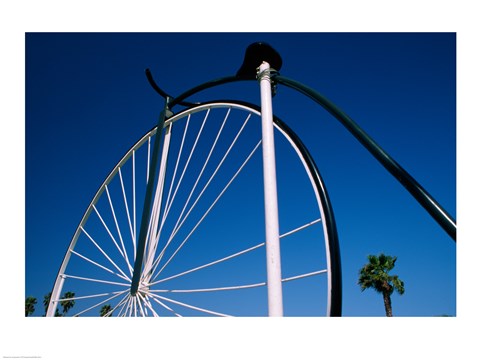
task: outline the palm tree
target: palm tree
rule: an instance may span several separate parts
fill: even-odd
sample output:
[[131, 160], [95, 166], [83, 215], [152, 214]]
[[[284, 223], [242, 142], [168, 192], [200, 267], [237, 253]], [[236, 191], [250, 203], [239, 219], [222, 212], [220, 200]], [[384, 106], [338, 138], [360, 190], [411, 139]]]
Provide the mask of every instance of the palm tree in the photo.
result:
[[28, 316], [33, 314], [35, 310], [35, 306], [37, 302], [37, 299], [34, 297], [30, 296], [26, 298], [25, 303], [25, 316], [28, 317]]
[[100, 316], [103, 317], [110, 317], [112, 316], [111, 312], [112, 308], [111, 305], [107, 304], [102, 307], [100, 311]]
[[45, 313], [46, 314], [47, 312], [51, 297], [52, 293], [50, 292], [44, 296], [43, 305], [44, 305]]
[[[63, 311], [63, 315], [67, 315], [65, 314], [74, 306], [75, 302], [75, 300], [61, 300], [60, 303], [62, 307]], [[69, 299], [74, 297], [75, 295], [75, 293], [71, 292], [67, 292], [63, 294], [63, 299]]]
[[399, 279], [397, 275], [390, 275], [389, 272], [394, 268], [397, 257], [388, 256], [382, 253], [378, 256], [372, 255], [367, 256], [369, 262], [360, 269], [358, 283], [363, 291], [368, 288], [372, 288], [383, 295], [384, 303], [386, 312], [386, 316], [391, 317], [392, 316], [391, 296], [394, 291], [397, 291], [401, 296], [405, 290], [403, 281]]
[[[64, 300], [59, 302], [61, 303], [63, 309], [63, 313], [60, 313], [60, 312], [57, 307], [54, 317], [60, 317], [65, 315], [68, 311], [68, 310], [72, 308], [75, 303], [75, 300]], [[45, 309], [45, 315], [46, 315], [50, 301], [52, 293], [50, 292], [44, 296], [43, 304]], [[75, 294], [71, 292], [65, 292], [63, 296], [64, 299], [72, 298], [76, 295]]]

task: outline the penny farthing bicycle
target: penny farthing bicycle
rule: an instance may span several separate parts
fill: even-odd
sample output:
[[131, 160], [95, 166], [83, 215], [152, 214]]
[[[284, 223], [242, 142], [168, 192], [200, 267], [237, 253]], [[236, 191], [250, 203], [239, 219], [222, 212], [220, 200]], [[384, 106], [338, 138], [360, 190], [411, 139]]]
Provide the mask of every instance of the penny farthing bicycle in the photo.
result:
[[[71, 307], [70, 316], [155, 316], [341, 316], [341, 272], [339, 248], [334, 216], [325, 186], [312, 157], [297, 135], [280, 119], [272, 115], [271, 90], [280, 83], [298, 90], [319, 103], [339, 119], [412, 194], [454, 239], [456, 230], [455, 223], [415, 180], [378, 147], [355, 123], [327, 100], [309, 88], [278, 74], [283, 62], [278, 53], [266, 43], [256, 43], [248, 46], [242, 66], [235, 76], [214, 80], [196, 87], [175, 98], [168, 95], [157, 86], [148, 70], [147, 75], [151, 85], [166, 101], [158, 124], [131, 147], [106, 178], [93, 198], [75, 231], [57, 276], [46, 316], [54, 316], [59, 306]], [[214, 101], [198, 104], [186, 102], [187, 97], [210, 87], [239, 80], [259, 80], [261, 92], [261, 106], [235, 101]], [[176, 105], [185, 106], [184, 111], [171, 112]]]

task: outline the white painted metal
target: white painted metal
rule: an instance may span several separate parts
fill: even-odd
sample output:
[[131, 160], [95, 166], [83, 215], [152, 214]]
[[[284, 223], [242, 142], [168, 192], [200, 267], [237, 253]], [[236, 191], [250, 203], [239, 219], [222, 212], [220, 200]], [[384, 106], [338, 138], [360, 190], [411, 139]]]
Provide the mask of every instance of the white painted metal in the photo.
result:
[[[129, 206], [128, 208], [128, 203], [125, 190], [121, 168], [119, 168], [118, 171], [122, 192], [125, 208], [129, 225], [131, 238], [133, 242], [133, 246], [135, 246], [135, 239], [134, 232], [130, 215]], [[134, 153], [132, 157], [132, 163], [134, 160]]]
[[149, 175], [150, 164], [151, 154], [151, 137], [149, 137], [148, 140], [148, 155], [147, 159], [146, 176], [146, 182], [148, 185]]
[[164, 145], [162, 151], [161, 162], [159, 171], [159, 175], [157, 183], [157, 190], [155, 195], [154, 208], [152, 211], [151, 220], [152, 225], [150, 235], [148, 238], [146, 257], [146, 264], [144, 268], [143, 281], [148, 284], [152, 275], [152, 267], [159, 240], [159, 233], [157, 237], [157, 230], [159, 222], [161, 210], [161, 201], [163, 196], [164, 184], [169, 150], [171, 135], [171, 126], [167, 126], [164, 139]]
[[[214, 148], [217, 142], [215, 141], [200, 173], [197, 177], [196, 181], [192, 188], [188, 197], [174, 227], [173, 233], [169, 238], [166, 246], [168, 246], [175, 235], [183, 224], [184, 220], [181, 219], [187, 207], [206, 166], [209, 160]], [[208, 110], [192, 149], [186, 165], [180, 179], [174, 195], [175, 195], [180, 185], [181, 181], [190, 162], [190, 160], [196, 147], [198, 141], [203, 130], [203, 128], [210, 113]], [[221, 127], [220, 132], [223, 128], [223, 126]], [[216, 140], [218, 140], [218, 133]], [[226, 117], [223, 124], [224, 125]], [[188, 215], [185, 217], [185, 220]], [[173, 198], [172, 201], [173, 204]], [[163, 251], [162, 254], [163, 257]]]
[[117, 273], [116, 273], [112, 270], [102, 265], [101, 265], [87, 257], [73, 250], [69, 250], [72, 251], [70, 252], [81, 258], [98, 267], [104, 270], [121, 278], [125, 280], [129, 281], [129, 279]]
[[[122, 255], [122, 258], [128, 261], [128, 257], [125, 259], [125, 250], [122, 251], [124, 244], [122, 240], [118, 243], [110, 230], [103, 220], [98, 210], [95, 205], [102, 194], [106, 195], [109, 199], [108, 188], [107, 186], [110, 182], [117, 174], [120, 178], [121, 186], [123, 201], [125, 203], [129, 200], [124, 187], [122, 175], [120, 169], [130, 157], [132, 161], [133, 187], [132, 201], [133, 203], [133, 219], [132, 224], [129, 224], [131, 233], [133, 224], [133, 233], [136, 234], [136, 214], [135, 205], [136, 201], [135, 190], [135, 183], [136, 179], [135, 172], [136, 167], [135, 162], [135, 156], [136, 150], [140, 148], [144, 143], [149, 142], [151, 137], [155, 135], [156, 130], [153, 130], [140, 139], [121, 160], [107, 178], [97, 192], [84, 215], [76, 231], [63, 262], [57, 278], [52, 296], [52, 300], [49, 307], [47, 316], [53, 316], [57, 304], [61, 301], [60, 294], [63, 287], [63, 282], [69, 278], [86, 282], [91, 282], [99, 284], [113, 285], [117, 285], [121, 287], [127, 287], [131, 286], [128, 282], [130, 277], [120, 269], [121, 260], [118, 265], [104, 252], [108, 248], [102, 249], [85, 230], [83, 227], [91, 213], [95, 212], [108, 234], [107, 239], [109, 237], [113, 244], [117, 249], [118, 253]], [[152, 300], [177, 316], [182, 316], [175, 312], [158, 299], [153, 297], [153, 293], [159, 290], [150, 289], [138, 293], [138, 298], [134, 299], [130, 294], [126, 294], [116, 305], [113, 304], [118, 316], [138, 315], [136, 316], [150, 315], [150, 312], [155, 312], [149, 300]], [[73, 271], [68, 274], [65, 270], [72, 253], [80, 258], [84, 261], [99, 269], [100, 272], [103, 272], [107, 275], [112, 272], [120, 278], [127, 281], [124, 283], [120, 283], [112, 281], [105, 281], [99, 273], [99, 277], [94, 278], [77, 276], [73, 275], [84, 275]], [[101, 253], [115, 268], [119, 272], [99, 264], [91, 258], [85, 256], [73, 250], [75, 246], [80, 233], [84, 233], [86, 236]], [[199, 270], [234, 257], [241, 253], [247, 253], [251, 249], [263, 246], [264, 243], [254, 247], [209, 263], [195, 268], [170, 277], [155, 281], [156, 276], [151, 279], [151, 283], [148, 285], [153, 285]], [[281, 282], [284, 282], [318, 274], [326, 273], [330, 280], [330, 271], [329, 256], [327, 256], [327, 270], [322, 270], [306, 274], [294, 276], [289, 278], [281, 279]], [[227, 108], [225, 103], [216, 103], [212, 104], [204, 105], [195, 109], [188, 114], [188, 116], [199, 111], [204, 111], [208, 109], [221, 108]], [[313, 186], [312, 174], [308, 171], [307, 166], [299, 151], [288, 135], [284, 133], [279, 127], [275, 125], [280, 132], [282, 132], [298, 154], [300, 161], [302, 161], [308, 175], [309, 175]], [[321, 219], [318, 219], [282, 235], [278, 238], [282, 238], [292, 234], [314, 224], [318, 223]], [[228, 184], [200, 220], [192, 231], [194, 231], [222, 195], [228, 186]], [[258, 284], [252, 284], [248, 285], [242, 285], [234, 287], [212, 288], [209, 290], [219, 291], [223, 289], [234, 289], [247, 288]], [[233, 105], [233, 108], [240, 109], [244, 109], [250, 113], [248, 114], [259, 114], [257, 111], [245, 106], [239, 105]], [[165, 128], [177, 121], [180, 116], [174, 116], [166, 121]], [[82, 314], [93, 308], [105, 302], [103, 301], [94, 306], [82, 311], [76, 315]], [[187, 306], [181, 303], [183, 306], [198, 310], [201, 309], [191, 305]], [[172, 201], [167, 201], [163, 207], [170, 206]], [[206, 313], [221, 315], [213, 311], [207, 310]], [[173, 183], [172, 181], [170, 188], [168, 198], [170, 198]], [[148, 149], [148, 154], [147, 162], [150, 162], [150, 152]], [[318, 195], [315, 186], [314, 188], [319, 206]], [[190, 233], [180, 247], [185, 243], [191, 233]], [[328, 253], [328, 244], [327, 239], [325, 239]], [[323, 217], [323, 208], [319, 205]], [[135, 253], [135, 241], [133, 244], [133, 250]], [[189, 209], [184, 217], [188, 215], [191, 209]], [[154, 272], [157, 276], [161, 273], [161, 269], [158, 273]], [[267, 89], [271, 90], [271, 85], [269, 84]], [[128, 206], [126, 206], [127, 215], [128, 217]], [[128, 292], [128, 288], [127, 290], [120, 292], [123, 293]], [[187, 292], [184, 290], [177, 291], [176, 292]], [[328, 299], [328, 306], [330, 306], [330, 299]], [[229, 148], [225, 157], [229, 152], [231, 148]], [[177, 165], [174, 172], [177, 173]], [[111, 294], [120, 294], [118, 293], [112, 292]], [[202, 289], [198, 289], [194, 292], [197, 292]], [[267, 200], [266, 204], [271, 204]], [[183, 219], [178, 225], [182, 224]], [[86, 296], [85, 299], [92, 296]], [[256, 147], [260, 147], [258, 143]], [[172, 292], [171, 288], [168, 292]], [[330, 288], [329, 290], [329, 298], [330, 296]], [[177, 305], [181, 304], [177, 301]], [[265, 282], [263, 286], [267, 285]], [[93, 237], [97, 240], [96, 236]], [[242, 169], [240, 168], [238, 172]], [[177, 248], [178, 253], [179, 248]], [[81, 297], [76, 297], [80, 299]]]
[[186, 162], [183, 169], [172, 197], [172, 199], [167, 210], [168, 211], [169, 211], [172, 205], [176, 195], [179, 189], [185, 174], [189, 166], [192, 157], [202, 133], [206, 122], [210, 113], [210, 109], [208, 109], [200, 128], [198, 132], [193, 145], [190, 151], [190, 153]]
[[[217, 264], [227, 261], [255, 250], [265, 246], [265, 242], [256, 245], [235, 253], [200, 266], [185, 271], [150, 283], [149, 285], [151, 286], [173, 279], [189, 274], [193, 272], [198, 271]], [[287, 237], [297, 232], [307, 228], [321, 221], [321, 219], [318, 219], [301, 226], [281, 235], [280, 234], [280, 239]], [[281, 280], [285, 282], [285, 279]]]
[[130, 286], [130, 283], [122, 283], [110, 281], [99, 279], [90, 278], [77, 276], [73, 275], [65, 274], [61, 274], [59, 275], [65, 279], [69, 278], [74, 279], [86, 281], [95, 282], [101, 283], [114, 285], [125, 286], [127, 287]]
[[128, 263], [128, 261], [129, 260], [125, 259], [125, 256], [110, 230], [108, 226], [104, 220], [100, 213], [97, 209], [95, 205], [92, 205], [93, 208], [104, 227], [111, 239], [114, 244], [124, 260]]
[[[327, 271], [328, 277], [327, 284], [328, 282], [327, 297], [327, 304], [326, 315], [330, 314], [331, 309], [332, 291], [332, 272], [331, 274], [332, 265], [330, 259], [330, 247], [329, 240], [327, 235], [328, 233], [327, 224], [324, 220], [322, 223], [324, 235], [324, 240], [326, 255]], [[295, 145], [291, 138], [287, 136], [280, 128], [276, 128], [280, 131], [285, 135], [285, 137], [290, 143], [297, 153], [304, 167], [312, 185], [313, 190], [314, 190], [317, 202], [319, 205], [321, 204], [320, 195], [316, 186], [314, 186], [314, 182], [313, 175], [308, 171], [308, 167], [298, 148]], [[323, 206], [319, 206], [320, 214], [320, 219], [325, 219], [325, 215]]]
[[83, 229], [83, 226], [81, 229], [82, 231], [93, 244], [105, 257], [123, 276], [124, 278], [128, 279], [128, 277], [120, 268], [105, 252], [95, 241], [90, 235], [90, 234]]
[[[136, 169], [135, 164], [135, 150], [133, 150], [132, 153], [132, 197], [133, 219], [133, 233], [132, 237], [133, 245], [133, 259], [137, 258], [136, 257], [136, 225], [137, 220], [136, 213], [136, 190], [135, 173]], [[149, 136], [149, 140], [150, 142], [150, 138]]]
[[[161, 224], [160, 229], [162, 229], [167, 217], [174, 199], [173, 198], [170, 202], [170, 198], [175, 180], [179, 164], [180, 158], [182, 157], [184, 144], [188, 129], [190, 121], [191, 116], [189, 115], [187, 118], [185, 127], [183, 131], [183, 134], [181, 143], [177, 156], [177, 158], [172, 178], [170, 185], [168, 194], [167, 199], [165, 203], [166, 205]], [[171, 121], [169, 124], [173, 124]]]
[[267, 266], [267, 280], [269, 316], [283, 316], [283, 305], [280, 246], [279, 235], [278, 205], [277, 194], [276, 171], [275, 157], [274, 134], [270, 73], [270, 66], [267, 62], [263, 62], [259, 68], [259, 77], [261, 96], [262, 137], [264, 189], [266, 246]]
[[[241, 128], [227, 150], [214, 171], [200, 192], [187, 213], [184, 217], [180, 223], [180, 218], [179, 218], [164, 248], [160, 254], [157, 260], [160, 261], [166, 249], [185, 221], [208, 187], [221, 167], [227, 157], [232, 149], [249, 120], [251, 115], [249, 114], [243, 124]], [[246, 164], [259, 146], [260, 144], [260, 140], [240, 168], [228, 184], [226, 188], [222, 191], [220, 196], [215, 200], [215, 204], [221, 196], [236, 177]]]
[[[230, 152], [240, 136], [251, 117], [251, 114], [249, 113], [240, 129], [237, 133], [235, 137], [214, 171], [200, 192], [181, 222], [180, 223], [181, 214], [175, 226], [164, 247], [157, 258], [154, 265], [154, 271], [155, 271], [162, 258], [165, 251], [180, 228], [186, 220], [210, 184], [226, 159], [230, 153]], [[222, 124], [222, 127], [216, 138], [208, 157], [209, 158], [217, 141], [221, 131], [227, 120], [231, 110], [230, 107], [227, 113]], [[172, 200], [167, 206], [167, 210], [164, 215], [163, 221], [161, 227], [162, 227], [174, 198]], [[181, 154], [181, 150], [174, 171], [173, 179], [175, 179], [175, 174], [177, 169], [178, 163], [179, 158]], [[183, 147], [183, 143], [185, 138], [185, 132], [181, 143], [180, 149], [184, 148]], [[153, 280], [155, 280], [163, 269], [163, 268], [154, 276]], [[167, 205], [168, 201], [172, 187], [170, 187], [169, 195], [166, 202]], [[190, 115], [187, 120], [187, 124], [186, 127], [188, 127], [188, 123], [190, 119]], [[186, 203], [184, 209], [190, 200], [190, 196]], [[253, 154], [260, 143], [258, 143], [257, 146], [252, 153]], [[173, 183], [172, 179], [171, 186]], [[202, 168], [203, 173], [204, 168]], [[194, 187], [198, 184], [196, 183]], [[206, 166], [206, 162], [204, 166]], [[242, 167], [243, 167], [246, 163]]]
[[202, 222], [219, 200], [223, 195], [228, 188], [240, 173], [251, 158], [259, 147], [261, 141], [259, 141], [255, 147], [251, 152], [231, 179], [226, 185], [203, 215], [181, 243], [159, 271], [160, 274], [171, 261], [185, 244], [194, 232]]
[[173, 279], [183, 276], [188, 274], [220, 263], [234, 258], [247, 253], [254, 250], [264, 246], [265, 244], [266, 243], [262, 243], [257, 245], [228, 256], [211, 262], [194, 268], [174, 275], [170, 276], [154, 282], [149, 285], [154, 285]]
[[121, 232], [119, 226], [116, 215], [115, 211], [111, 198], [108, 188], [108, 184], [107, 186], [106, 184], [105, 189], [110, 207], [115, 224], [122, 248], [122, 250], [123, 256], [128, 266], [131, 276], [133, 273], [133, 268], [130, 263], [128, 257]]
[[286, 278], [282, 279], [282, 282], [286, 282], [300, 279], [308, 277], [315, 276], [320, 274], [324, 274], [328, 272], [328, 270], [327, 269], [323, 269], [321, 270], [320, 270], [312, 272]]
[[123, 316], [121, 317], [125, 316], [126, 312], [126, 308], [130, 298], [131, 298], [130, 294], [127, 294], [117, 305], [114, 309], [115, 310], [118, 308], [120, 308], [118, 317]]
[[68, 298], [62, 298], [57, 300], [57, 302], [60, 302], [66, 300], [70, 301], [73, 300], [78, 300], [90, 298], [103, 297], [111, 295], [120, 295], [125, 293], [129, 290], [125, 290], [123, 291], [112, 292], [110, 293], [94, 294], [85, 296], [74, 297]]
[[[151, 290], [151, 293], [192, 293], [207, 292], [226, 291], [244, 289], [266, 286], [268, 282], [262, 282], [258, 283], [230, 286], [211, 288], [186, 289]], [[283, 282], [287, 282], [327, 273], [327, 269], [323, 269], [282, 279], [280, 280]]]
[[196, 203], [192, 206], [185, 216], [186, 217], [182, 218], [192, 197], [203, 174], [207, 166], [221, 134], [227, 120], [229, 116], [231, 109], [228, 109], [227, 113], [216, 136], [216, 137], [205, 160], [202, 168], [191, 190], [182, 210], [174, 227], [174, 230], [172, 234], [172, 238], [176, 234], [187, 218]]
[[177, 313], [172, 309], [165, 304], [159, 300], [152, 296], [152, 300], [156, 302], [164, 308], [171, 312], [176, 316], [178, 317], [182, 317], [181, 315]]
[[156, 298], [182, 306], [191, 309], [205, 313], [218, 316], [225, 317], [230, 317], [230, 315], [225, 314], [217, 312], [202, 308], [194, 306], [181, 302], [171, 299], [155, 294], [152, 293], [152, 294], [154, 301]]
[[119, 293], [118, 293], [109, 298], [98, 303], [82, 311], [75, 314], [74, 316], [78, 316], [91, 310], [95, 308], [97, 308], [101, 305], [106, 303], [118, 297], [124, 293], [128, 291], [128, 289], [123, 292]]

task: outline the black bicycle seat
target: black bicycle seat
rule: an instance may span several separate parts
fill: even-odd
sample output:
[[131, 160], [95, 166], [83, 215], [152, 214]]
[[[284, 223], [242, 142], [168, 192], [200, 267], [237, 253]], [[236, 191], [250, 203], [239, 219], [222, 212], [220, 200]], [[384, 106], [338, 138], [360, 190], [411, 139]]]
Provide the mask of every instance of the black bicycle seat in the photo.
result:
[[282, 60], [278, 52], [272, 47], [268, 44], [263, 42], [257, 42], [248, 46], [246, 50], [244, 59], [243, 63], [238, 71], [237, 70], [236, 76], [240, 78], [247, 79], [256, 79], [257, 69], [264, 61], [268, 63], [272, 69], [279, 71], [282, 65]]

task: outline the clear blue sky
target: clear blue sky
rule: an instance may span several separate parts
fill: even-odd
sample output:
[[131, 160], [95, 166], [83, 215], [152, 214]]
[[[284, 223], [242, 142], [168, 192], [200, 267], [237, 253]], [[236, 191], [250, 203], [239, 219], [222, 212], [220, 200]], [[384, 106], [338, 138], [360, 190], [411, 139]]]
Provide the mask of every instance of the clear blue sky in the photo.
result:
[[[432, 194], [451, 215], [456, 219], [456, 37], [455, 33], [362, 34], [242, 33], [190, 34], [34, 34], [26, 34], [26, 266], [25, 295], [41, 299], [50, 290], [72, 234], [91, 198], [109, 171], [129, 147], [155, 124], [163, 101], [149, 86], [144, 75], [144, 68], [150, 68], [160, 86], [173, 95], [211, 79], [234, 74], [242, 61], [245, 48], [254, 41], [266, 41], [278, 50], [284, 60], [281, 74], [310, 86], [329, 98], [348, 114]], [[370, 290], [362, 293], [357, 285], [358, 273], [368, 254], [384, 253], [399, 257], [394, 271], [404, 280], [406, 291], [403, 296], [393, 295], [393, 308], [395, 316], [421, 316], [456, 315], [456, 245], [416, 202], [337, 121], [312, 101], [281, 86], [273, 102], [275, 113], [288, 123], [302, 139], [314, 157], [326, 183], [335, 213], [340, 241], [343, 275], [343, 316], [384, 316], [382, 297]], [[197, 99], [230, 98], [259, 102], [256, 83], [227, 85], [220, 90], [206, 92]]]

